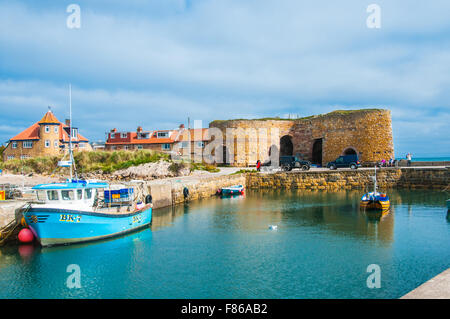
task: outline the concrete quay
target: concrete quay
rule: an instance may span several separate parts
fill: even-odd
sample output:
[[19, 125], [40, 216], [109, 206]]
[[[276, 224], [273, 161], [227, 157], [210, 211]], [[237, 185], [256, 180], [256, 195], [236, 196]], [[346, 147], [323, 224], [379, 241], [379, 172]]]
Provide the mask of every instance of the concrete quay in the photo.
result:
[[407, 294], [399, 299], [450, 299], [450, 268], [440, 274], [426, 282]]

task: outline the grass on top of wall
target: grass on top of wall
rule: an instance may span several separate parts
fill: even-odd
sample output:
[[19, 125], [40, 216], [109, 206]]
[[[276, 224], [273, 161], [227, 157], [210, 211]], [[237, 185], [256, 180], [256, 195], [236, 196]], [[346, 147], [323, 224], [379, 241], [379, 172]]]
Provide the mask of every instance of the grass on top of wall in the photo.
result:
[[[114, 152], [104, 151], [74, 152], [74, 157], [77, 170], [81, 173], [86, 172], [101, 171], [107, 173], [122, 169], [147, 163], [156, 162], [161, 160], [170, 161], [170, 155], [166, 153], [162, 153], [149, 150], [138, 150], [134, 151], [112, 151]], [[19, 159], [10, 160], [0, 163], [0, 168], [8, 171], [12, 173], [30, 173], [47, 174], [68, 172], [68, 168], [57, 167], [57, 162], [64, 157], [62, 156], [39, 157], [21, 160]], [[66, 156], [65, 161], [69, 158]]]

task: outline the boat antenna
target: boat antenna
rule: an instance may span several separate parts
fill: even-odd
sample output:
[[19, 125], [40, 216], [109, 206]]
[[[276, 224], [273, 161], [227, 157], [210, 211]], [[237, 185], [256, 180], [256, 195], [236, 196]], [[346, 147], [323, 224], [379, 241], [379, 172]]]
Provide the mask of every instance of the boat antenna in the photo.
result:
[[71, 95], [72, 97], [71, 90], [71, 85], [69, 82], [69, 156], [71, 164], [70, 165], [70, 181], [72, 182], [73, 175], [72, 171], [72, 167], [74, 168], [75, 174], [75, 179], [78, 180], [77, 173], [75, 165], [74, 160], [72, 149], [72, 104]]

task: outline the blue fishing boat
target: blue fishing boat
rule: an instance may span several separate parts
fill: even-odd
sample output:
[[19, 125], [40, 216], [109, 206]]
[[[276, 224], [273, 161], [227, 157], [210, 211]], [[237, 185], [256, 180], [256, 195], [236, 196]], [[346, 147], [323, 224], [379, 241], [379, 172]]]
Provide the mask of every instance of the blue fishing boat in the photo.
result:
[[[151, 195], [145, 196], [145, 204], [142, 200], [145, 195], [135, 196], [132, 188], [126, 186], [112, 187], [108, 183], [102, 182], [79, 180], [77, 174], [72, 148], [71, 134], [69, 134], [69, 160], [60, 160], [57, 166], [70, 168], [70, 177], [66, 183], [59, 183], [41, 184], [33, 187], [37, 200], [29, 202], [21, 211], [28, 226], [42, 246], [62, 245], [97, 240], [120, 235], [151, 225], [152, 215], [152, 200]], [[71, 85], [69, 89], [70, 105], [70, 123], [72, 123], [71, 112]], [[73, 131], [70, 124], [69, 132]], [[75, 173], [75, 178], [73, 178], [73, 169]]]
[[233, 186], [221, 188], [220, 194], [223, 196], [242, 195], [244, 194], [244, 187], [241, 185], [236, 185], [234, 186]]
[[[23, 210], [23, 214], [29, 227], [42, 246], [62, 245], [97, 240], [120, 235], [151, 225], [152, 215], [152, 209], [151, 196], [147, 196], [144, 204], [138, 201], [134, 202], [133, 198], [127, 197], [122, 201], [114, 201], [114, 197], [119, 200], [121, 198], [115, 195], [107, 183], [103, 183], [84, 181], [69, 181], [65, 183], [42, 184], [32, 187], [37, 196], [37, 201], [30, 202]], [[130, 188], [123, 188], [127, 191], [118, 190], [119, 196], [124, 193], [129, 194]]]

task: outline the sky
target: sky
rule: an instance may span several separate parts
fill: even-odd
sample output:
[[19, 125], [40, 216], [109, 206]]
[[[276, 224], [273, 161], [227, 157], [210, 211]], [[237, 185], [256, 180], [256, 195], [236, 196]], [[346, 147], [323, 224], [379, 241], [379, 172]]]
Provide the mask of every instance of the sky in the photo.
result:
[[[0, 0], [0, 144], [5, 142], [42, 118], [50, 105], [60, 122], [69, 116], [69, 82], [72, 86], [73, 124], [91, 141], [105, 139], [105, 133], [114, 127], [121, 131], [134, 131], [140, 125], [146, 130], [176, 128], [187, 121], [202, 120], [204, 128], [214, 119], [307, 116], [340, 109], [383, 108], [391, 110], [396, 157], [404, 157], [408, 151], [416, 157], [450, 156], [450, 0], [423, 1], [409, 0], [386, 1], [342, 0], [186, 0], [8, 1]], [[380, 28], [369, 28], [366, 21], [371, 14], [367, 9], [372, 3], [380, 7]], [[80, 7], [80, 28], [68, 28], [67, 21], [73, 13], [65, 11], [71, 3]]]

